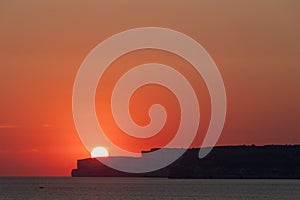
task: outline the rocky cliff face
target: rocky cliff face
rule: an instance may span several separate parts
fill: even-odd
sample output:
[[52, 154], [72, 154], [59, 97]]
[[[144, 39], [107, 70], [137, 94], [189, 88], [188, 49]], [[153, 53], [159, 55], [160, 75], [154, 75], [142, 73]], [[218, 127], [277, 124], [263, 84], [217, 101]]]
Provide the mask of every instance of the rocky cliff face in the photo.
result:
[[[176, 161], [170, 165], [162, 169], [153, 172], [145, 173], [125, 173], [108, 167], [97, 160], [92, 158], [78, 160], [78, 168], [73, 170], [72, 171], [72, 176], [77, 177], [150, 177], [186, 178], [296, 178], [300, 178], [300, 145], [291, 145], [285, 146], [271, 145], [269, 146], [237, 146], [215, 147], [208, 156], [202, 159], [198, 158], [199, 149], [189, 149]], [[137, 158], [123, 158], [122, 161], [130, 162]], [[166, 149], [165, 154], [166, 156], [168, 152], [176, 151], [176, 149]], [[143, 152], [142, 156], [147, 156], [147, 152]], [[118, 159], [113, 157], [109, 157], [105, 159]]]

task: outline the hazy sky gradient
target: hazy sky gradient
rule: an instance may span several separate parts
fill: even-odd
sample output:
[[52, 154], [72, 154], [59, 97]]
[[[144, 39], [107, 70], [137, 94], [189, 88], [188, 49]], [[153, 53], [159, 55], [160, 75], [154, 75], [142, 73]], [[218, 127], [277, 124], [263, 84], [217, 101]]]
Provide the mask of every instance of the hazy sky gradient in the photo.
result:
[[0, 89], [1, 93], [0, 104], [0, 175], [69, 175], [70, 170], [76, 166], [76, 159], [90, 156], [78, 138], [73, 122], [71, 106], [73, 84], [77, 70], [85, 57], [97, 44], [113, 34], [135, 27], [156, 26], [169, 28], [180, 31], [192, 37], [205, 47], [216, 63], [224, 79], [228, 101], [228, 114], [224, 130], [219, 141], [218, 145], [245, 144], [291, 144], [300, 143], [300, 91], [299, 87], [300, 73], [300, 28], [299, 24], [300, 14], [300, 2], [296, 0], [282, 1], [268, 0], [258, 1], [173, 1], [169, 0], [137, 1], [57, 1], [12, 1], [0, 1]]

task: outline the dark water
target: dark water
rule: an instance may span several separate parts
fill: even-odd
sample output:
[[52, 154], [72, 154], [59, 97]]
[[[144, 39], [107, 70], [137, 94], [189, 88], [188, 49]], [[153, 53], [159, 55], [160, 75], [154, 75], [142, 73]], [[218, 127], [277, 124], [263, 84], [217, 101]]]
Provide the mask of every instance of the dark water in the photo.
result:
[[300, 180], [221, 180], [191, 179], [168, 179], [146, 178], [78, 178], [65, 177], [61, 178], [0, 178], [0, 200], [35, 199], [64, 199], [107, 199], [111, 200], [120, 199], [128, 200], [135, 199], [205, 199], [218, 199], [222, 200], [229, 199], [240, 199], [244, 200], [263, 199], [300, 199]]

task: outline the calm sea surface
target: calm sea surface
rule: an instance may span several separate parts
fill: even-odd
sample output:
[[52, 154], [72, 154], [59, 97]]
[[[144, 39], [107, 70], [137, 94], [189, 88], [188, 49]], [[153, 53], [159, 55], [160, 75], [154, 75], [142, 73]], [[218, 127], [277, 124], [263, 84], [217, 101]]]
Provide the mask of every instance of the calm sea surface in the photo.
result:
[[2, 178], [0, 180], [0, 200], [10, 199], [14, 200], [23, 199], [39, 199], [43, 200], [66, 199], [107, 199], [111, 200], [120, 199], [124, 200], [139, 199], [204, 199], [218, 199], [222, 200], [229, 199], [240, 199], [244, 200], [263, 199], [300, 199], [300, 180], [223, 180], [189, 179], [169, 179], [147, 178], [73, 178], [69, 177], [51, 178]]

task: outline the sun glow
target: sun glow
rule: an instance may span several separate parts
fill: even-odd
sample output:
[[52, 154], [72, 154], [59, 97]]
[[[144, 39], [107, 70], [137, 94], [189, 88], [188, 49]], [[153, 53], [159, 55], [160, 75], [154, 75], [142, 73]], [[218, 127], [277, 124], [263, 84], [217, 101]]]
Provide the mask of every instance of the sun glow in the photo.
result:
[[102, 147], [98, 146], [100, 147], [95, 147], [91, 152], [91, 156], [92, 158], [99, 157], [108, 157], [109, 155], [109, 154], [106, 148]]

